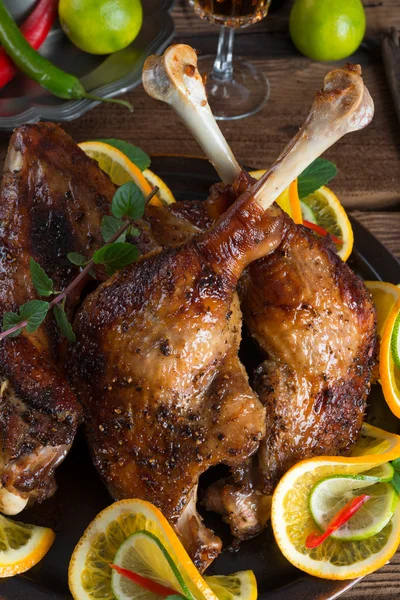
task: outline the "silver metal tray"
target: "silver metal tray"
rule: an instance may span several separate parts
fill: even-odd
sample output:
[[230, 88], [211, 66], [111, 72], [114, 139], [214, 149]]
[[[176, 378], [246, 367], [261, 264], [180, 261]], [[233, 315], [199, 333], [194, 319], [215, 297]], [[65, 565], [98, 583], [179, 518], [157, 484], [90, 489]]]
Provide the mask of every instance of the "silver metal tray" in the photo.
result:
[[[160, 52], [167, 46], [174, 34], [174, 26], [170, 11], [175, 0], [142, 0], [144, 15], [143, 25], [140, 33], [130, 46], [114, 54], [103, 56], [91, 55], [83, 52], [70, 43], [57, 22], [39, 51], [61, 68], [79, 77], [86, 89], [94, 95], [108, 98], [122, 94], [140, 84], [143, 63], [150, 54]], [[42, 120], [47, 120], [60, 122], [74, 120], [99, 103], [90, 100], [66, 101], [55, 97], [25, 76], [20, 74], [0, 92], [0, 130], [10, 130], [22, 124]], [[15, 18], [19, 21], [24, 18], [34, 4], [34, 0], [6, 0], [6, 5]]]

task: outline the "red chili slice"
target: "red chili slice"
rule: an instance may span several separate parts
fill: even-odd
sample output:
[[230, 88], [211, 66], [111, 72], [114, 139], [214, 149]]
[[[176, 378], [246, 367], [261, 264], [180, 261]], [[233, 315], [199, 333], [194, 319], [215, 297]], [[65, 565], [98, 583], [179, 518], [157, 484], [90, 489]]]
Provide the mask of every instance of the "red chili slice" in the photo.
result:
[[328, 525], [326, 530], [322, 533], [318, 531], [313, 532], [309, 534], [306, 540], [306, 548], [311, 549], [318, 547], [322, 542], [346, 523], [371, 497], [366, 494], [363, 494], [352, 499], [335, 515]]

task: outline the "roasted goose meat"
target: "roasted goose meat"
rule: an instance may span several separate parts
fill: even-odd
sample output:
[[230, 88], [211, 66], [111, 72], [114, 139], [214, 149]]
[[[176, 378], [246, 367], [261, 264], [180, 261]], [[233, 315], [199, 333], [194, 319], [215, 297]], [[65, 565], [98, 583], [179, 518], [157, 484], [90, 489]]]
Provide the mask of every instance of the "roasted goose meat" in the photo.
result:
[[[153, 501], [174, 524], [199, 568], [203, 570], [219, 551], [220, 543], [202, 524], [194, 508], [199, 475], [212, 465], [223, 463], [238, 469], [257, 448], [265, 433], [265, 412], [249, 385], [246, 374], [238, 358], [241, 324], [241, 315], [235, 290], [239, 279], [248, 264], [275, 251], [286, 237], [291, 220], [273, 202], [282, 189], [327, 147], [346, 132], [360, 127], [360, 91], [351, 94], [340, 86], [334, 88], [329, 80], [325, 93], [319, 95], [310, 120], [271, 170], [256, 186], [240, 196], [215, 225], [203, 233], [188, 234], [188, 241], [149, 255], [111, 278], [86, 299], [75, 321], [77, 340], [69, 355], [69, 371], [86, 409], [88, 438], [95, 464], [114, 498], [137, 497]], [[309, 142], [328, 123], [333, 132], [328, 141], [321, 134], [313, 146]], [[154, 82], [158, 63], [152, 61], [150, 76]], [[342, 103], [332, 101], [342, 95]]]
[[[138, 497], [151, 501], [175, 524], [197, 565], [203, 569], [220, 551], [220, 542], [205, 529], [195, 511], [196, 491], [200, 474], [214, 464], [239, 465], [256, 450], [265, 432], [265, 416], [263, 408], [249, 385], [246, 373], [238, 358], [238, 351], [241, 335], [241, 315], [236, 289], [238, 277], [251, 258], [274, 250], [281, 241], [286, 221], [278, 210], [265, 214], [257, 205], [255, 211], [248, 199], [239, 208], [234, 207], [212, 231], [196, 236], [184, 245], [152, 254], [113, 277], [87, 298], [74, 324], [78, 341], [71, 350], [69, 369], [87, 413], [86, 427], [94, 462], [114, 498]], [[262, 234], [254, 236], [251, 225], [262, 221]], [[240, 220], [247, 212], [250, 225]], [[237, 243], [229, 249], [233, 238]]]
[[[358, 437], [365, 409], [375, 355], [375, 314], [369, 293], [360, 279], [337, 256], [333, 244], [315, 236], [313, 232], [291, 222], [277, 251], [255, 262], [245, 271], [239, 286], [244, 321], [248, 331], [266, 358], [256, 371], [252, 384], [266, 409], [267, 433], [257, 454], [234, 470], [232, 477], [211, 487], [206, 496], [206, 506], [223, 514], [237, 537], [248, 537], [259, 532], [268, 518], [270, 493], [283, 473], [299, 460], [317, 455], [347, 454]], [[180, 64], [184, 74], [188, 73], [187, 64], [196, 60], [187, 48], [175, 47], [172, 56], [152, 60], [150, 66], [153, 76], [144, 81], [149, 94], [170, 103], [193, 132], [225, 182], [214, 186], [202, 210], [211, 219], [224, 212], [237, 197], [251, 185], [251, 180], [232, 159], [232, 154], [222, 138], [218, 143], [219, 153], [215, 153], [215, 141], [206, 139], [201, 132], [211, 130], [212, 115], [207, 107], [199, 102], [200, 92], [193, 89], [201, 80], [182, 76], [178, 69]], [[354, 116], [361, 126], [366, 125], [372, 116], [372, 102], [364, 87], [357, 66], [334, 71], [326, 77], [324, 94], [341, 103], [345, 94], [359, 100], [346, 115], [346, 121], [352, 128]], [[295, 140], [295, 145], [303, 143], [306, 131], [312, 144], [317, 146], [322, 136], [333, 135], [339, 123], [329, 120], [330, 114], [324, 113], [316, 120], [316, 111], [319, 107], [317, 102], [306, 124], [304, 134]], [[174, 215], [199, 227], [209, 226], [200, 210], [190, 212], [185, 210], [185, 203], [174, 206]], [[157, 235], [162, 226], [163, 216], [156, 208], [152, 220], [152, 226]], [[175, 244], [178, 237], [176, 231], [167, 241], [168, 231], [160, 237], [162, 243]], [[183, 225], [181, 235], [190, 235], [188, 225]], [[328, 133], [324, 131], [324, 120], [330, 124]], [[163, 88], [158, 87], [156, 75], [164, 84]], [[167, 79], [170, 83], [170, 89], [164, 85]]]
[[[14, 132], [10, 142], [0, 193], [0, 280], [0, 301], [1, 317], [7, 311], [14, 311], [25, 302], [38, 297], [33, 287], [29, 271], [29, 260], [32, 256], [54, 281], [55, 289], [63, 290], [79, 271], [67, 260], [67, 253], [73, 251], [89, 255], [103, 243], [100, 233], [101, 216], [109, 213], [109, 208], [115, 189], [108, 177], [79, 148], [58, 126], [47, 123], [22, 126]], [[55, 491], [54, 470], [68, 453], [81, 417], [81, 408], [67, 380], [61, 357], [63, 349], [53, 318], [50, 314], [43, 325], [35, 333], [29, 334], [25, 331], [18, 337], [4, 339], [0, 344], [0, 437], [1, 443], [0, 466], [0, 510], [9, 514], [15, 514], [24, 508], [28, 501], [43, 500]], [[66, 310], [71, 315], [82, 290], [78, 289], [68, 296]]]

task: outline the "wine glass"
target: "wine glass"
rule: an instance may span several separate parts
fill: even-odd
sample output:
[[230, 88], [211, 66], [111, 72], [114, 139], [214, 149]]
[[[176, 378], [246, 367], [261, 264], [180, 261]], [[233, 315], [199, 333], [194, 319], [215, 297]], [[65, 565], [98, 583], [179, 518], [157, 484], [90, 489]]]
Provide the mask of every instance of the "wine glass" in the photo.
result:
[[235, 28], [245, 27], [259, 21], [267, 15], [271, 0], [189, 0], [189, 5], [193, 7], [197, 15], [221, 26], [216, 58], [209, 56], [199, 57], [199, 70], [207, 74], [206, 87], [211, 108], [216, 119], [223, 120], [233, 120], [254, 114], [266, 104], [270, 91], [269, 79], [260, 71], [250, 63], [233, 57], [233, 48]]

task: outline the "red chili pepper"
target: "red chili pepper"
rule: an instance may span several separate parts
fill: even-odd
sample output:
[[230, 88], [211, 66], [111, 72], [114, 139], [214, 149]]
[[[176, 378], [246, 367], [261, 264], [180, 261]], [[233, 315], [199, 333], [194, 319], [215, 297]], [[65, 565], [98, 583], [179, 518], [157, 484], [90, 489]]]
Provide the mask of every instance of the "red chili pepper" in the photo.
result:
[[179, 593], [148, 578], [142, 576], [132, 571], [118, 566], [114, 564], [110, 564], [110, 567], [116, 571], [121, 575], [132, 581], [137, 584], [141, 587], [157, 595], [165, 597], [172, 595], [180, 595]]
[[303, 225], [313, 230], [320, 235], [320, 236], [325, 237], [328, 235], [330, 235], [333, 241], [337, 244], [343, 244], [343, 241], [338, 238], [320, 226], [306, 220], [303, 220]]
[[[42, 44], [46, 38], [57, 16], [58, 0], [40, 0], [21, 27], [21, 32], [32, 47], [37, 50]], [[0, 48], [0, 88], [5, 86], [10, 81], [11, 81], [18, 71], [11, 59], [7, 55], [3, 48]]]
[[338, 512], [328, 525], [326, 530], [322, 534], [318, 531], [313, 532], [306, 538], [306, 548], [311, 549], [318, 547], [324, 540], [341, 527], [362, 507], [364, 503], [368, 501], [371, 497], [366, 494], [363, 494], [352, 499]]

